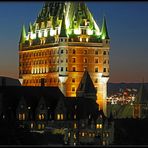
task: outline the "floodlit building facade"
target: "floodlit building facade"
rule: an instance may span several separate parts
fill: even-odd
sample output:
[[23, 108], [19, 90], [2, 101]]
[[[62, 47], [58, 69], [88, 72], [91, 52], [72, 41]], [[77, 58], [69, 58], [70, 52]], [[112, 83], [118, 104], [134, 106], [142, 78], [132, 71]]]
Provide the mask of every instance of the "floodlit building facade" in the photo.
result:
[[19, 45], [19, 80], [23, 86], [38, 86], [42, 85], [49, 86], [58, 86], [66, 97], [75, 97], [77, 89], [83, 74], [86, 69], [89, 73], [94, 85], [97, 91], [97, 102], [99, 105], [99, 109], [103, 109], [105, 114], [106, 110], [105, 103], [106, 105], [106, 88], [107, 82], [109, 78], [109, 52], [110, 46], [105, 17], [104, 17], [101, 29], [97, 24], [88, 8], [85, 3], [81, 2], [46, 2], [32, 25], [30, 22], [28, 31], [26, 31], [25, 26], [23, 26], [20, 40]]

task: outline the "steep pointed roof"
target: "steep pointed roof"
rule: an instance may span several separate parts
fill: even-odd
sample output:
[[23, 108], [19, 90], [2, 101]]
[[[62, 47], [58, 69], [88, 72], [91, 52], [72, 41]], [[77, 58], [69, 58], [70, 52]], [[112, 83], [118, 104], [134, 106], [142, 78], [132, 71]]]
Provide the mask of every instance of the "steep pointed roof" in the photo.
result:
[[92, 94], [96, 94], [96, 90], [93, 83], [91, 78], [88, 72], [89, 71], [85, 71], [81, 80], [78, 87], [77, 92], [77, 93], [82, 92], [87, 94], [88, 93]]
[[63, 15], [62, 23], [61, 28], [60, 34], [59, 37], [67, 37], [66, 30], [65, 20], [65, 16]]
[[101, 35], [102, 39], [109, 39], [107, 28], [105, 16], [104, 15], [103, 22], [101, 31]]
[[23, 24], [21, 35], [20, 39], [20, 43], [24, 43], [26, 39], [26, 35], [25, 26]]
[[29, 28], [28, 32], [32, 32], [33, 31], [31, 23], [29, 24]]
[[41, 11], [40, 11], [36, 20], [36, 22], [38, 22], [45, 21], [50, 19], [50, 16], [53, 16], [56, 21], [55, 17], [56, 18], [61, 16], [59, 15], [62, 15], [64, 12], [64, 8], [63, 10], [65, 3], [66, 2], [45, 2], [43, 7]]
[[144, 83], [142, 83], [139, 89], [139, 91], [135, 101], [137, 103], [148, 103], [148, 91], [147, 91], [145, 86]]
[[39, 27], [40, 25], [40, 23], [43, 22], [51, 21], [52, 26], [58, 26], [60, 25], [60, 21], [63, 19], [63, 15], [64, 15], [66, 32], [67, 30], [66, 34], [71, 35], [73, 29], [78, 29], [80, 25], [81, 26], [84, 26], [86, 21], [88, 22], [87, 24], [87, 28], [91, 29], [90, 30], [94, 27], [94, 34], [97, 34], [95, 35], [100, 36], [100, 30], [93, 17], [87, 6], [84, 2], [71, 2], [65, 1], [59, 2], [55, 2], [51, 1], [53, 2], [45, 2], [45, 3], [42, 8], [38, 15], [36, 21], [34, 22], [39, 23]]

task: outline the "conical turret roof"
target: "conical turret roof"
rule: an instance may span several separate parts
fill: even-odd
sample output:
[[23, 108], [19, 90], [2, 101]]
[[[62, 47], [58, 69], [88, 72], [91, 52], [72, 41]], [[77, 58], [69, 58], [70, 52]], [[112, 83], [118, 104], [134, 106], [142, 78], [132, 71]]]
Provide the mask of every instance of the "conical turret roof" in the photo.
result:
[[26, 33], [25, 26], [23, 24], [21, 35], [20, 39], [20, 43], [24, 43], [26, 39]]
[[102, 39], [109, 39], [107, 28], [105, 16], [104, 15], [103, 22], [101, 31], [101, 35]]

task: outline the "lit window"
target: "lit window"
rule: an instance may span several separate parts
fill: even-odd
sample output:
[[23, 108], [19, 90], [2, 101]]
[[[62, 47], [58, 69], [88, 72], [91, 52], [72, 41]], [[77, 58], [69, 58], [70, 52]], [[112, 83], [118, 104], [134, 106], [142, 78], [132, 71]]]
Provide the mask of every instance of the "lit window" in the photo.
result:
[[84, 50], [84, 54], [87, 54], [87, 50]]
[[57, 120], [60, 120], [60, 114], [57, 114]]
[[103, 141], [103, 145], [105, 145], [105, 141]]
[[75, 109], [77, 109], [77, 105], [75, 105]]
[[46, 128], [45, 127], [44, 123], [43, 125], [42, 123], [42, 129]]
[[82, 136], [84, 137], [84, 132], [82, 132]]
[[76, 130], [77, 126], [76, 123], [74, 123], [74, 127]]
[[74, 133], [74, 139], [76, 139], [76, 133]]
[[87, 63], [87, 58], [84, 58], [84, 63]]
[[74, 115], [74, 119], [76, 119], [76, 115]]
[[106, 133], [106, 137], [110, 136], [108, 135], [110, 134]]
[[38, 129], [41, 129], [41, 124], [38, 124]]
[[31, 128], [33, 128], [33, 123], [31, 123]]
[[89, 133], [89, 137], [91, 137], [91, 133]]
[[40, 113], [38, 117], [40, 121], [42, 118], [41, 114]]
[[102, 128], [102, 124], [100, 124], [100, 128]]
[[44, 119], [44, 114], [43, 115], [42, 113], [41, 118]]
[[68, 137], [70, 137], [70, 131], [68, 134]]
[[97, 129], [100, 127], [98, 123], [96, 126]]
[[61, 114], [61, 120], [63, 120], [63, 114]]

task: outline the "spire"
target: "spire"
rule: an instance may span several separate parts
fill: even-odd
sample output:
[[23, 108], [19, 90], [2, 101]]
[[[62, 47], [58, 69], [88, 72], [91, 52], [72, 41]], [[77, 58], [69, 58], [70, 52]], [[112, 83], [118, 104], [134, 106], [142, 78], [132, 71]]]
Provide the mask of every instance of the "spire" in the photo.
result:
[[26, 39], [26, 35], [25, 26], [23, 24], [21, 35], [20, 39], [20, 43], [24, 43]]
[[67, 37], [66, 30], [65, 20], [65, 16], [63, 15], [62, 23], [61, 28], [60, 34], [59, 37]]
[[28, 32], [32, 32], [33, 31], [31, 23], [29, 24], [29, 28]]
[[103, 22], [101, 31], [101, 35], [102, 39], [109, 39], [107, 28], [105, 16], [104, 15]]
[[79, 97], [83, 97], [88, 95], [90, 98], [90, 95], [94, 95], [95, 97], [96, 93], [96, 90], [93, 83], [91, 78], [87, 70], [84, 72], [84, 73], [79, 85], [77, 91], [77, 96]]

